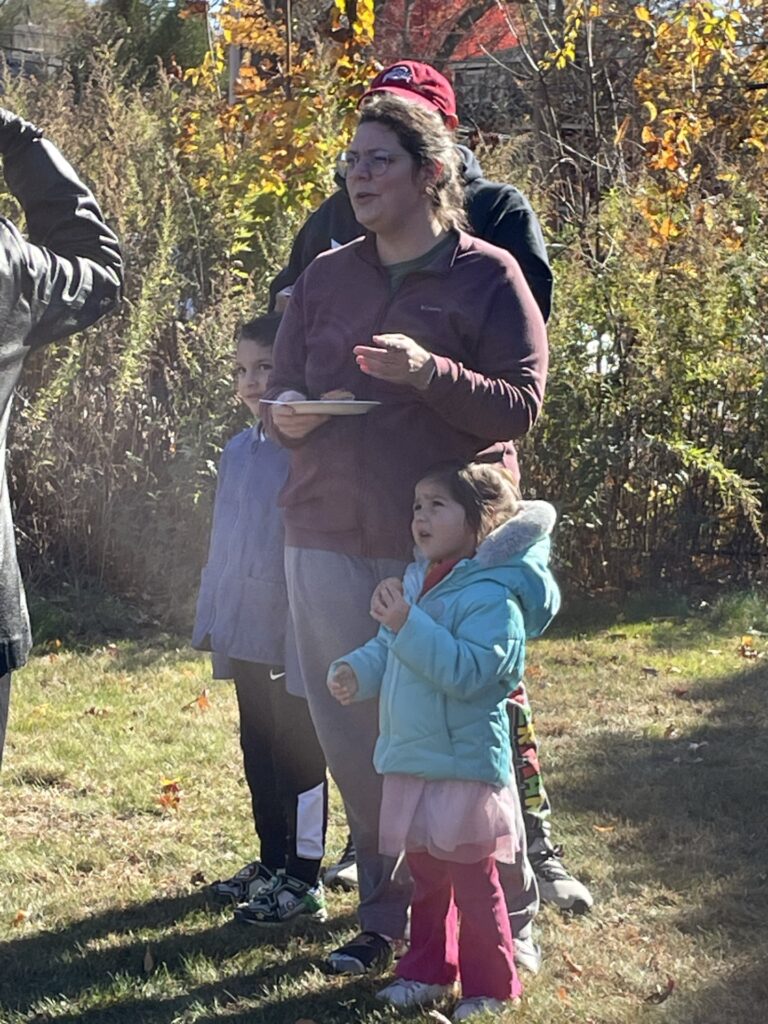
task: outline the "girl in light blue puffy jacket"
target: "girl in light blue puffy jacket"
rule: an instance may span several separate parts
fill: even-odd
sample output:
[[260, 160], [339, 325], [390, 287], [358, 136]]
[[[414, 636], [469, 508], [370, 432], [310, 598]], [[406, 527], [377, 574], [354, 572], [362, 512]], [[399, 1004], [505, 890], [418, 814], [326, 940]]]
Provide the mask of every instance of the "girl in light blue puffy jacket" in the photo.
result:
[[416, 485], [412, 529], [417, 554], [402, 580], [387, 579], [376, 588], [370, 611], [381, 627], [376, 638], [334, 663], [329, 670], [328, 689], [343, 704], [378, 696], [380, 733], [373, 759], [377, 771], [384, 776], [380, 828], [380, 853], [395, 857], [404, 849], [414, 883], [410, 951], [398, 962], [397, 978], [378, 995], [398, 1007], [430, 1003], [450, 993], [460, 979], [462, 996], [453, 1019], [460, 1022], [482, 1011], [499, 1010], [522, 991], [513, 960], [513, 942], [495, 861], [520, 857], [525, 832], [513, 774], [505, 697], [523, 676], [526, 636], [541, 634], [559, 607], [559, 592], [548, 568], [549, 538], [556, 517], [546, 502], [523, 502], [505, 469], [487, 464], [447, 464], [435, 468]]

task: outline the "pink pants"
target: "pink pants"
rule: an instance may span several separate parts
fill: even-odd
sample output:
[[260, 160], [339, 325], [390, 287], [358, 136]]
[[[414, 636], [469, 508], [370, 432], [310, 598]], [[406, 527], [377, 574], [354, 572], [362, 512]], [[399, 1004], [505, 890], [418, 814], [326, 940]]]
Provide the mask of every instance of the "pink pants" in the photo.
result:
[[496, 863], [493, 858], [469, 864], [454, 863], [437, 859], [424, 852], [407, 852], [406, 857], [414, 885], [412, 905], [410, 950], [399, 961], [396, 972], [400, 978], [447, 986], [460, 977], [463, 998], [486, 996], [500, 1000], [508, 1000], [520, 996], [522, 990], [513, 959], [513, 942], [503, 893], [499, 882]]

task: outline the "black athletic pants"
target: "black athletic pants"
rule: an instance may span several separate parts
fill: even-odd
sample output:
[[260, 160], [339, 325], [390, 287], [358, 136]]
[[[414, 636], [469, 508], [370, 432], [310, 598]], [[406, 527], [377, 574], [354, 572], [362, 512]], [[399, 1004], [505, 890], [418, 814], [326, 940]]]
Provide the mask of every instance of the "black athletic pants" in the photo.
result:
[[314, 886], [317, 880], [324, 851], [328, 795], [325, 760], [314, 730], [306, 700], [287, 694], [282, 669], [262, 664], [234, 660], [234, 678], [240, 714], [240, 735], [246, 779], [250, 790], [255, 827], [260, 841], [260, 861], [271, 870], [284, 869], [292, 876]]

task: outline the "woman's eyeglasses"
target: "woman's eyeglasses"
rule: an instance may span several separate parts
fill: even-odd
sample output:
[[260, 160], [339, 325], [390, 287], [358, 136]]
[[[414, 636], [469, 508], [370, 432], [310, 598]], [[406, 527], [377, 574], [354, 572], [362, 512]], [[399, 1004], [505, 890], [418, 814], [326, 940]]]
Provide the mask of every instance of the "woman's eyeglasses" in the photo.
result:
[[396, 158], [387, 152], [378, 152], [362, 155], [352, 151], [341, 153], [338, 161], [337, 170], [342, 177], [346, 177], [348, 172], [366, 167], [373, 178], [383, 176]]

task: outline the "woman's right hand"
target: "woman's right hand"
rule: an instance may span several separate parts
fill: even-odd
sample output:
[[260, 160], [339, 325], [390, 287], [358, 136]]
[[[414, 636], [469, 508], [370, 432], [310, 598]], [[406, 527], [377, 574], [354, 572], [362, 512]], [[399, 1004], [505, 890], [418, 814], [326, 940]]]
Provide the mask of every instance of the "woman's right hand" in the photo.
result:
[[[313, 415], [297, 414], [293, 408], [276, 405], [272, 405], [271, 410], [272, 424], [279, 433], [291, 440], [301, 440], [328, 420], [329, 416], [312, 414]], [[288, 390], [279, 394], [275, 400], [279, 402], [306, 401], [306, 395], [294, 390]]]
[[357, 677], [351, 667], [343, 662], [336, 665], [328, 675], [327, 684], [329, 690], [333, 697], [341, 704], [345, 706], [353, 702], [359, 688]]
[[[290, 407], [272, 406], [272, 422], [277, 431], [290, 440], [302, 440], [313, 431], [327, 422], [331, 416], [320, 414], [300, 414]], [[321, 398], [327, 400], [351, 400], [355, 396], [350, 392], [343, 389], [336, 389], [323, 394]], [[290, 390], [279, 394], [276, 400], [281, 402], [300, 401], [306, 401], [306, 396], [296, 391]]]

